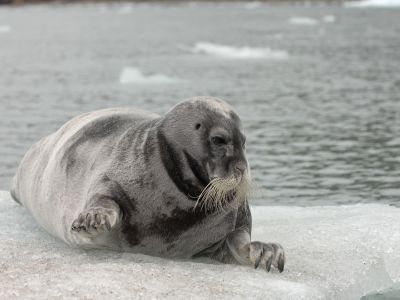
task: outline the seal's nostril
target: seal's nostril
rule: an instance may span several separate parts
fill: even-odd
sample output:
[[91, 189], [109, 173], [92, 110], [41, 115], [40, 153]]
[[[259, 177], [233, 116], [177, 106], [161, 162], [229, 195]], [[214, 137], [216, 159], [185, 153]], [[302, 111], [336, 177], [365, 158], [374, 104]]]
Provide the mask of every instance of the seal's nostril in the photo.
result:
[[245, 171], [245, 168], [243, 167], [237, 166], [236, 165], [235, 170], [240, 172], [242, 175]]

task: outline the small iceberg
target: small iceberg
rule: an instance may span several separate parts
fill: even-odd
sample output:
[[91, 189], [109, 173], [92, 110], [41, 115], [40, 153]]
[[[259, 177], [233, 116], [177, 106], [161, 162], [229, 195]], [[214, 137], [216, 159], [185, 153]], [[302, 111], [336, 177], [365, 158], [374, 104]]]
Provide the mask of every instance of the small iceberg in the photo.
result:
[[7, 33], [11, 31], [11, 27], [7, 25], [0, 25], [0, 33]]
[[165, 84], [174, 84], [182, 81], [180, 80], [182, 79], [170, 77], [163, 74], [154, 74], [146, 75], [141, 72], [138, 68], [129, 67], [125, 67], [122, 71], [119, 80], [121, 84], [136, 84], [140, 85]]
[[363, 0], [361, 1], [356, 1], [348, 2], [344, 3], [344, 6], [347, 7], [361, 7], [359, 8], [366, 7], [400, 7], [400, 0]]
[[322, 22], [329, 23], [334, 23], [336, 21], [336, 17], [333, 15], [326, 15], [324, 16], [323, 16], [322, 20], [324, 21]]
[[244, 8], [250, 10], [258, 8], [262, 6], [262, 3], [259, 1], [250, 1], [252, 2], [248, 2], [244, 4]]
[[316, 25], [320, 22], [317, 20], [312, 18], [306, 17], [299, 17], [295, 16], [297, 17], [292, 17], [287, 21], [291, 24], [296, 25], [302, 25], [311, 26]]
[[127, 3], [129, 4], [124, 4], [120, 6], [118, 12], [121, 14], [129, 14], [133, 12], [134, 8], [133, 4], [131, 4]]
[[241, 47], [236, 47], [205, 42], [199, 42], [190, 50], [196, 54], [204, 54], [219, 57], [230, 59], [270, 59], [277, 60], [288, 59], [289, 55], [287, 51], [281, 50], [274, 50], [269, 48], [265, 48]]

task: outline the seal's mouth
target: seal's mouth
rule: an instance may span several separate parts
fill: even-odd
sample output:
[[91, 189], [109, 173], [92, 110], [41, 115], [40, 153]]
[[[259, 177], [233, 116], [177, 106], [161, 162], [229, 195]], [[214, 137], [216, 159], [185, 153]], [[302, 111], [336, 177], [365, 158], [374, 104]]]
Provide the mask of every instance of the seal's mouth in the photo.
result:
[[250, 178], [242, 173], [240, 172], [230, 176], [226, 178], [221, 178], [214, 176], [211, 180], [205, 187], [199, 195], [194, 208], [199, 208], [208, 212], [218, 210], [216, 211], [222, 210], [228, 206], [228, 205], [243, 201], [246, 201], [246, 197], [249, 192], [251, 187]]

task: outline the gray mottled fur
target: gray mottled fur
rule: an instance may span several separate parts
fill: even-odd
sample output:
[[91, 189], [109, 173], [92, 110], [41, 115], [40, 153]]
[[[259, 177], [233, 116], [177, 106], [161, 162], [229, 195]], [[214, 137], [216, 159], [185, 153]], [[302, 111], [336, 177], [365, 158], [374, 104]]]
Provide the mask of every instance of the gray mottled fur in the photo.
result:
[[[87, 248], [106, 248], [168, 257], [189, 258], [196, 256], [210, 256], [220, 261], [256, 265], [263, 264], [269, 270], [271, 263], [282, 270], [284, 259], [283, 249], [277, 244], [266, 244], [258, 242], [250, 242], [251, 217], [247, 201], [239, 201], [223, 210], [209, 213], [194, 209], [195, 202], [189, 192], [196, 193], [204, 179], [210, 180], [210, 165], [218, 176], [229, 175], [237, 163], [247, 167], [244, 152], [232, 144], [232, 157], [224, 163], [218, 163], [219, 159], [208, 162], [207, 145], [204, 140], [216, 127], [225, 128], [238, 138], [242, 131], [240, 120], [226, 103], [218, 99], [199, 97], [190, 99], [177, 105], [163, 117], [146, 111], [127, 108], [106, 109], [85, 114], [72, 119], [54, 133], [42, 139], [31, 147], [24, 157], [14, 178], [11, 192], [14, 199], [26, 207], [37, 221], [51, 234], [72, 246]], [[196, 131], [195, 125], [200, 121], [203, 127]]]

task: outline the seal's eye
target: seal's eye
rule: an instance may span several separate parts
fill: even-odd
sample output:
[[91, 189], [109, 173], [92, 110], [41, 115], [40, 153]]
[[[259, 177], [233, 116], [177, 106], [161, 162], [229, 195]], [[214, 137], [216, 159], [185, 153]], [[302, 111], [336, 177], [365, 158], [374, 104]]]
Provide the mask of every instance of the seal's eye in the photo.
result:
[[212, 141], [215, 145], [219, 146], [224, 145], [228, 144], [227, 143], [225, 139], [221, 137], [215, 136], [216, 137], [212, 137]]
[[196, 130], [200, 129], [201, 125], [202, 124], [198, 123], [195, 125]]

